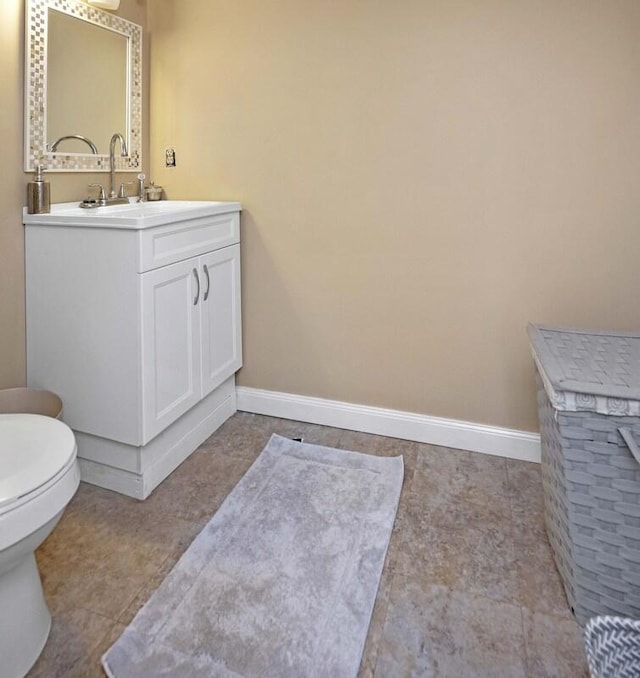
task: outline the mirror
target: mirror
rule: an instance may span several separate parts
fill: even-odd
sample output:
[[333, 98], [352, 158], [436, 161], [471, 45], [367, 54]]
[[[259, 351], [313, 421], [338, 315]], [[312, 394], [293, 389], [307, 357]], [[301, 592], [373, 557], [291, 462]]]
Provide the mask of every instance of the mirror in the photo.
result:
[[75, 0], [27, 0], [25, 115], [25, 171], [33, 170], [37, 163], [42, 163], [51, 171], [109, 171], [109, 143], [113, 133], [120, 132], [125, 137], [128, 153], [126, 157], [116, 156], [116, 171], [139, 171], [141, 164], [141, 51], [142, 28], [138, 25]]

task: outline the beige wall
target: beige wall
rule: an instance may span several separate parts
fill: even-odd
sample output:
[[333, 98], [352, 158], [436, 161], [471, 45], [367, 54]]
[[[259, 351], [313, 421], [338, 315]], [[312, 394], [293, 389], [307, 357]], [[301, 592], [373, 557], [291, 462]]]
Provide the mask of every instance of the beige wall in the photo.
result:
[[2, 97], [0, 108], [0, 147], [2, 151], [3, 172], [0, 182], [0, 387], [24, 384], [24, 290], [23, 267], [23, 238], [20, 212], [23, 201], [22, 115], [23, 7], [19, 0], [0, 3], [0, 90]]
[[[0, 107], [0, 147], [2, 151], [3, 172], [0, 182], [0, 388], [23, 385], [25, 381], [24, 275], [24, 236], [22, 222], [22, 208], [26, 203], [26, 184], [31, 175], [23, 173], [23, 124], [24, 0], [1, 0], [0, 5], [0, 88], [2, 99]], [[103, 173], [75, 173], [71, 174], [51, 173], [47, 177], [51, 184], [52, 202], [79, 200], [85, 197], [87, 183], [94, 181], [108, 184], [108, 176]], [[117, 14], [146, 27], [146, 0], [122, 0], [120, 9]], [[143, 140], [143, 162], [148, 166], [148, 105], [145, 105], [143, 121], [147, 136]], [[148, 84], [148, 42], [145, 34], [143, 62]], [[148, 87], [142, 92], [146, 104], [148, 97]], [[131, 180], [130, 175], [123, 176]]]
[[[149, 4], [153, 70], [151, 82], [152, 175], [175, 198], [240, 199], [243, 203], [243, 281], [245, 366], [239, 376], [243, 385], [349, 401], [528, 430], [537, 429], [532, 370], [525, 334], [527, 320], [587, 327], [638, 329], [640, 318], [636, 296], [640, 239], [640, 49], [640, 4], [635, 0], [501, 0], [305, 1], [165, 0]], [[23, 237], [20, 216], [26, 178], [22, 171], [22, 1], [8, 0], [0, 4], [0, 77], [3, 99], [0, 134], [6, 168], [0, 188], [0, 387], [24, 382]], [[55, 201], [80, 199], [91, 175], [51, 175]], [[123, 0], [121, 13], [144, 24], [145, 0]], [[176, 147], [178, 166], [173, 171], [162, 168], [164, 147]]]
[[[640, 4], [635, 0], [455, 0], [356, 0], [302, 1], [169, 0], [152, 5], [152, 169], [171, 197], [240, 199], [245, 207], [242, 222], [245, 368], [240, 372], [241, 385], [381, 406], [526, 430], [537, 429], [533, 374], [525, 331], [527, 320], [583, 327], [639, 329], [640, 175]], [[160, 148], [176, 147], [178, 168], [164, 171]]]

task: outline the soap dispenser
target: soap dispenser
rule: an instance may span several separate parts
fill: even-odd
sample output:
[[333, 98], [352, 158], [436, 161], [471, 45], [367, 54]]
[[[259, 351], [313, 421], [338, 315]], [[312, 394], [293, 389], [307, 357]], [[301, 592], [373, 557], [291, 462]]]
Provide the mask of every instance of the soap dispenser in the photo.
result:
[[28, 183], [27, 188], [27, 210], [29, 214], [41, 214], [50, 212], [50, 184], [43, 179], [42, 173], [45, 168], [41, 165], [37, 163], [33, 180]]

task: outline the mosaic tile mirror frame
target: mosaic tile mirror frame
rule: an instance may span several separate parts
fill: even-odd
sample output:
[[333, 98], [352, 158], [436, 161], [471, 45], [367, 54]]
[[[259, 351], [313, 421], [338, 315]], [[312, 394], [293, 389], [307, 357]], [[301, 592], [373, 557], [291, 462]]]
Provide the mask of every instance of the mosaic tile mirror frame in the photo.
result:
[[[141, 166], [142, 136], [142, 27], [134, 23], [76, 0], [26, 0], [25, 89], [25, 146], [24, 159], [25, 171], [33, 170], [36, 164], [43, 164], [49, 171], [68, 172], [109, 171], [109, 156], [108, 141], [113, 133], [120, 132], [126, 140], [128, 154], [124, 157], [119, 156], [120, 148], [116, 149], [116, 170], [121, 171], [139, 171]], [[98, 32], [89, 37], [90, 45], [79, 54], [71, 54], [71, 41], [65, 42], [65, 58], [75, 64], [86, 64], [85, 73], [97, 73], [90, 83], [76, 77], [79, 69], [75, 67], [63, 72], [64, 92], [53, 91], [48, 79], [48, 51], [54, 44], [48, 35], [51, 16], [56, 18], [69, 17], [71, 25], [85, 30], [92, 25]], [[62, 137], [52, 138], [48, 123], [52, 107], [69, 111], [70, 119], [81, 110], [94, 127], [113, 97], [104, 94], [109, 88], [113, 91], [122, 89], [121, 124], [105, 124], [105, 129], [91, 135], [101, 137], [95, 143], [80, 129], [67, 129]], [[122, 44], [122, 68], [113, 68], [99, 51], [102, 38], [113, 38]], [[82, 127], [77, 122], [71, 126]], [[109, 129], [120, 126], [125, 129]]]

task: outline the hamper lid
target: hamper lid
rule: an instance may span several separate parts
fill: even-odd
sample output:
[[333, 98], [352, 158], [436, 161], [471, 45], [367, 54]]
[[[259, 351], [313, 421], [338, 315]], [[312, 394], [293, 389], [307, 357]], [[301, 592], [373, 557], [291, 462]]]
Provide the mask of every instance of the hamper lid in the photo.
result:
[[[555, 406], [565, 404], [559, 409], [592, 410], [607, 414], [630, 415], [635, 416], [640, 410], [640, 333], [565, 329], [529, 324], [527, 328], [535, 360], [541, 373], [546, 390]], [[568, 395], [574, 395], [575, 406], [568, 406]], [[557, 392], [564, 392], [563, 397]]]

